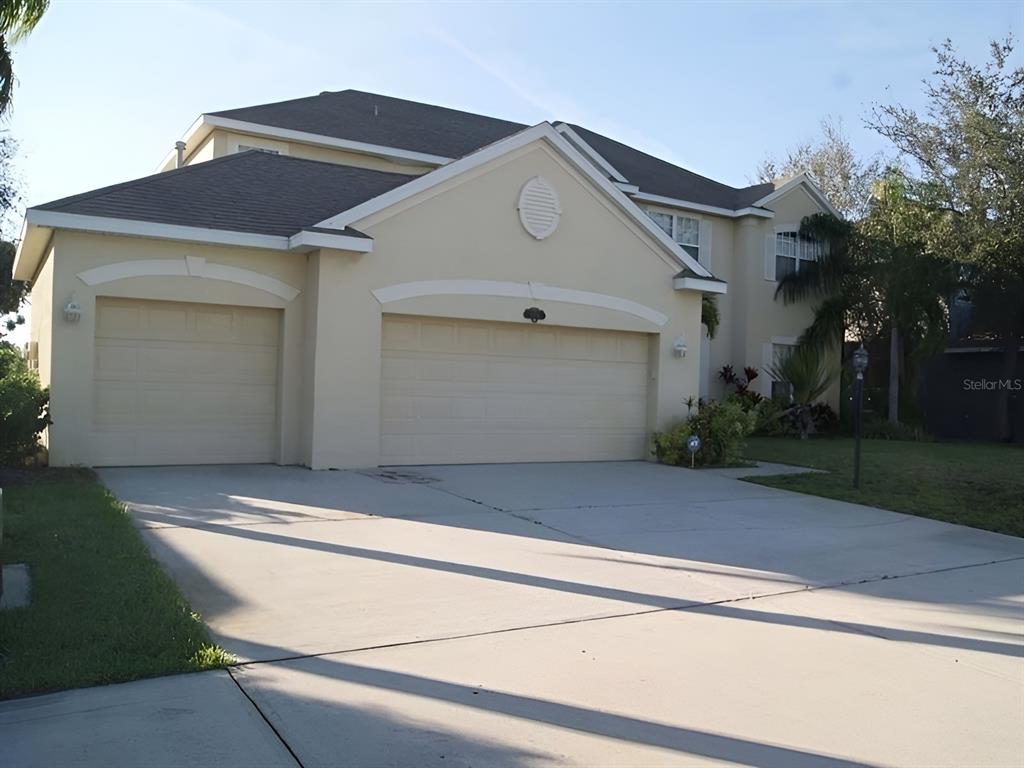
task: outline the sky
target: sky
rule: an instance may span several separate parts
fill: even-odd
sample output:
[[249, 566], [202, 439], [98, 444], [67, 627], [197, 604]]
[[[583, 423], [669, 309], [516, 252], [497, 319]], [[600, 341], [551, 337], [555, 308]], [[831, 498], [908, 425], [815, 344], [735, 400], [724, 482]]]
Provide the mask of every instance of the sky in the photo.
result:
[[556, 119], [577, 123], [735, 187], [751, 183], [759, 162], [815, 135], [826, 114], [842, 120], [856, 150], [865, 155], [890, 152], [885, 142], [862, 125], [875, 102], [922, 106], [922, 80], [935, 68], [931, 47], [950, 37], [963, 55], [977, 62], [986, 59], [990, 39], [1024, 34], [1024, 2], [843, 3], [808, 2], [450, 3], [234, 2], [61, 2], [56, 0], [33, 33], [14, 47], [16, 86], [13, 109], [4, 127], [20, 144], [15, 166], [24, 184], [24, 203], [31, 205], [150, 174], [198, 115], [207, 112], [354, 88], [530, 123]]

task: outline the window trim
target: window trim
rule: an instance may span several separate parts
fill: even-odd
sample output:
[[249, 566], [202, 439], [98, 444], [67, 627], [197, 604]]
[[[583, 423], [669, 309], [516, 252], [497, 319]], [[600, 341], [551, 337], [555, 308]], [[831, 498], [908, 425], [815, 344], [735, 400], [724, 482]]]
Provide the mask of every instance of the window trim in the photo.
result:
[[[774, 253], [775, 265], [774, 270], [776, 283], [780, 278], [777, 259], [781, 258], [794, 259], [794, 272], [798, 274], [800, 270], [800, 263], [818, 261], [823, 253], [823, 246], [821, 242], [815, 239], [801, 237], [797, 226], [778, 226], [774, 230]], [[779, 248], [780, 236], [793, 235], [794, 239], [794, 255], [781, 253]], [[805, 255], [804, 249], [813, 247], [814, 255], [810, 256]]]
[[[640, 206], [642, 211], [680, 248], [702, 265], [706, 267], [706, 263], [701, 257], [702, 250], [701, 233], [703, 217], [672, 211], [659, 209], [649, 206]], [[685, 243], [678, 240], [676, 236], [678, 219], [688, 219], [696, 222], [696, 243]], [[671, 217], [671, 231], [666, 232], [656, 220], [655, 215]], [[696, 254], [689, 252], [688, 248], [696, 249]]]

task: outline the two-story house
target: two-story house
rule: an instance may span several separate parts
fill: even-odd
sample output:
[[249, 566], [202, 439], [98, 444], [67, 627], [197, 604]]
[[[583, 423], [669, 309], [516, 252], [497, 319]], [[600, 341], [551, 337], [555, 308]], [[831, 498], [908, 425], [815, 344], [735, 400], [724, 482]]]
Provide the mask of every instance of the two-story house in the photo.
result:
[[[724, 364], [764, 366], [801, 333], [811, 318], [809, 306], [786, 306], [774, 300], [777, 276], [813, 260], [815, 251], [794, 235], [803, 216], [830, 208], [817, 187], [806, 177], [738, 189], [698, 175], [583, 128], [556, 121], [533, 126], [352, 90], [201, 115], [153, 175], [29, 208], [17, 256], [15, 277], [32, 281], [32, 355], [51, 394], [52, 425], [47, 435], [51, 464], [109, 465], [250, 462], [300, 463], [314, 468], [468, 462], [641, 459], [649, 455], [649, 434], [685, 416], [687, 397], [723, 395], [715, 373]], [[708, 293], [718, 296], [722, 326], [710, 341], [701, 327], [701, 298]]]

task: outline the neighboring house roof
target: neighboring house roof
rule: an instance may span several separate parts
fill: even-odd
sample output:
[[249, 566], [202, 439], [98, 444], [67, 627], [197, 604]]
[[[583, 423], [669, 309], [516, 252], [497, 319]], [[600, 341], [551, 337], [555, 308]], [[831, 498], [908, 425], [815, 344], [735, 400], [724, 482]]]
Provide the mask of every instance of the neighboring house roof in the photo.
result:
[[456, 158], [529, 127], [523, 124], [427, 104], [353, 90], [325, 92], [315, 96], [255, 106], [208, 113], [214, 116], [396, 148]]
[[697, 174], [577, 125], [570, 125], [572, 129], [631, 183], [637, 185], [642, 192], [732, 210], [744, 208], [773, 191], [775, 187], [769, 183], [738, 189]]
[[[37, 210], [287, 237], [303, 229], [315, 231], [318, 222], [416, 178], [409, 175], [358, 168], [255, 151], [248, 151], [103, 188], [33, 207]], [[351, 230], [345, 233], [356, 237], [362, 234]]]

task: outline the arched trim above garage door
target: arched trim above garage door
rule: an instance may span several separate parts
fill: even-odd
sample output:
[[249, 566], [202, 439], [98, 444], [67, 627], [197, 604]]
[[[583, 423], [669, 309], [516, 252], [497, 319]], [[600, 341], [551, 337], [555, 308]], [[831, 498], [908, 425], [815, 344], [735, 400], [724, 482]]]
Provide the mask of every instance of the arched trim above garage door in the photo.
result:
[[100, 266], [78, 273], [78, 278], [87, 285], [92, 286], [132, 277], [165, 276], [202, 278], [240, 284], [267, 292], [291, 302], [301, 291], [271, 276], [243, 268], [208, 262], [202, 257], [186, 256], [180, 259], [140, 260], [126, 261]]
[[439, 295], [468, 295], [506, 297], [553, 301], [597, 307], [623, 312], [648, 321], [659, 327], [664, 326], [669, 318], [665, 315], [649, 307], [624, 298], [605, 294], [551, 286], [535, 282], [524, 283], [483, 280], [457, 279], [453, 280], [431, 280], [401, 283], [374, 290], [373, 294], [381, 304], [417, 297]]

